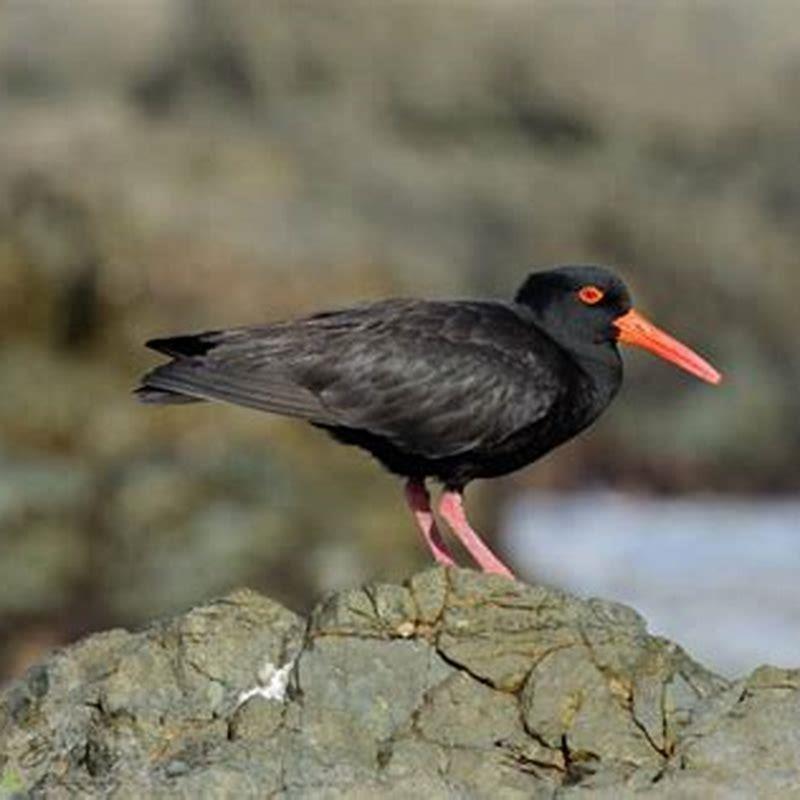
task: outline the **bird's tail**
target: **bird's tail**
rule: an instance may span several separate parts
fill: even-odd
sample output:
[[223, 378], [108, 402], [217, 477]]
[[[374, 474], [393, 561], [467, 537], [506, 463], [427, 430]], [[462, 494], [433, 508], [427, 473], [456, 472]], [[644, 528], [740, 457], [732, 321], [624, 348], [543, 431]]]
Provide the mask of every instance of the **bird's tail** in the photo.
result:
[[[204, 402], [205, 398], [199, 397], [159, 385], [160, 380], [174, 362], [154, 368], [142, 378], [141, 385], [134, 390], [135, 395], [142, 403], [173, 405]], [[150, 340], [145, 345], [151, 349], [172, 356], [176, 359], [204, 354], [213, 346], [212, 342], [220, 332], [212, 331], [202, 334], [177, 336]]]
[[[282, 367], [280, 358], [269, 359], [271, 330], [265, 329], [236, 329], [152, 340], [147, 343], [149, 347], [172, 357], [171, 361], [156, 367], [144, 375], [135, 393], [142, 402], [154, 404], [180, 404], [209, 400], [231, 403], [260, 410], [322, 423], [335, 421], [317, 395]], [[213, 356], [217, 347], [225, 348], [222, 356]]]

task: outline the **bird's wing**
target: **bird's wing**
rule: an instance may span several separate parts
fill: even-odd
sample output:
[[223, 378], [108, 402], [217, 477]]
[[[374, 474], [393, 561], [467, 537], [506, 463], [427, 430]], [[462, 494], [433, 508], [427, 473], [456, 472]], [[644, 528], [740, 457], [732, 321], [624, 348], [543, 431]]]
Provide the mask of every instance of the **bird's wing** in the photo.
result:
[[489, 448], [544, 416], [565, 389], [559, 380], [559, 352], [507, 306], [495, 303], [393, 300], [274, 325], [154, 341], [151, 346], [176, 358], [148, 374], [143, 381], [144, 391], [165, 391], [234, 403], [303, 418], [322, 425], [369, 431], [408, 452], [430, 457], [445, 457], [477, 448]]

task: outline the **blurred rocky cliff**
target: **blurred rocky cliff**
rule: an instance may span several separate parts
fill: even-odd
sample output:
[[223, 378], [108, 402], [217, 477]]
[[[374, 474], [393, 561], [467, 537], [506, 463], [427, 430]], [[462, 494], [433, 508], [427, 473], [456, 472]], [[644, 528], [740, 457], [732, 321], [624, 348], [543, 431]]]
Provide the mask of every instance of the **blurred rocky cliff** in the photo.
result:
[[800, 29], [795, 8], [778, 0], [760, 3], [504, 2], [243, 0], [9, 1], [0, 5], [0, 548], [0, 673], [16, 671], [44, 646], [94, 628], [141, 621], [249, 580], [297, 607], [307, 607], [321, 591], [375, 575], [396, 579], [424, 559], [393, 484], [364, 459], [295, 424], [237, 409], [141, 409], [128, 394], [139, 372], [153, 362], [140, 343], [151, 335], [262, 320], [389, 294], [510, 294], [530, 266], [587, 259], [619, 265], [645, 311], [719, 363], [729, 380], [715, 393], [635, 355], [624, 394], [597, 430], [518, 479], [552, 487], [596, 483], [671, 490], [772, 491], [798, 488], [800, 350], [796, 347], [800, 194]]

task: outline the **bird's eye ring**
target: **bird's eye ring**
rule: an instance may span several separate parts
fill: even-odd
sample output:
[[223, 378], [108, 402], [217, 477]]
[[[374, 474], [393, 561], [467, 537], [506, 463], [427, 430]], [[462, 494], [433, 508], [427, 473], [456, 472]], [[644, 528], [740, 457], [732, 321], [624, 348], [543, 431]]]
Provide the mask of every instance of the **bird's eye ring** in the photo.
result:
[[600, 302], [604, 298], [605, 294], [603, 290], [593, 285], [588, 285], [581, 288], [578, 293], [579, 299], [585, 304], [590, 305], [594, 305]]

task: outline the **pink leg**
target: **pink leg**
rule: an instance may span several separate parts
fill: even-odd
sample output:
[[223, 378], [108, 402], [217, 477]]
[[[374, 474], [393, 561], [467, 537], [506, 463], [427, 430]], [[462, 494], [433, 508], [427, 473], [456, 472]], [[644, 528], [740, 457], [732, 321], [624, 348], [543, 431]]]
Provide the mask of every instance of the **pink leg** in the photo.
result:
[[442, 495], [439, 506], [439, 511], [441, 515], [475, 560], [485, 572], [500, 574], [512, 578], [513, 574], [494, 554], [471, 527], [464, 512], [462, 492], [447, 489]]
[[430, 504], [430, 496], [423, 482], [409, 480], [405, 488], [406, 500], [413, 514], [418, 527], [437, 562], [447, 566], [455, 566], [455, 562], [451, 553], [442, 538], [437, 526]]

